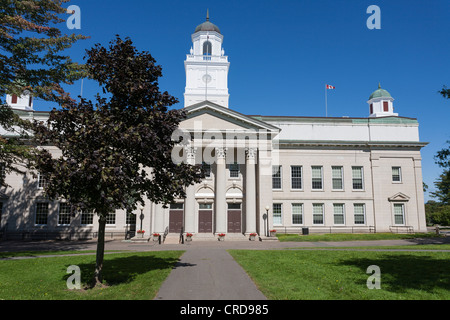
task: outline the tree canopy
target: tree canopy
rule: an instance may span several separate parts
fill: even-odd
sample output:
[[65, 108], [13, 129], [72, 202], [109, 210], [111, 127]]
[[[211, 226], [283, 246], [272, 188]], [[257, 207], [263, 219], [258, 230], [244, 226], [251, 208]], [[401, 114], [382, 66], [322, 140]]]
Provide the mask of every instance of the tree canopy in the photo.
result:
[[171, 203], [177, 198], [185, 197], [185, 190], [191, 183], [200, 182], [204, 175], [200, 166], [172, 162], [172, 149], [179, 141], [172, 140], [172, 135], [185, 115], [183, 111], [168, 108], [179, 101], [166, 92], [161, 92], [158, 85], [158, 78], [162, 76], [162, 69], [148, 52], [139, 52], [129, 38], [123, 40], [118, 36], [111, 43], [109, 49], [98, 44], [87, 52], [86, 66], [91, 78], [98, 82], [103, 91], [104, 96], [98, 94], [94, 102], [82, 98], [80, 103], [67, 103], [61, 109], [52, 111], [47, 124], [35, 124], [35, 136], [39, 145], [51, 144], [61, 150], [61, 156], [56, 157], [44, 148], [38, 151], [35, 160], [36, 169], [47, 175], [49, 183], [45, 193], [52, 199], [63, 198], [80, 208], [97, 212], [99, 219], [99, 242], [96, 275], [96, 281], [101, 283], [102, 245], [106, 216], [118, 209], [134, 211], [139, 203], [143, 204], [146, 198], [153, 202], [167, 204]]
[[[74, 62], [62, 52], [76, 42], [87, 37], [80, 35], [64, 35], [58, 27], [61, 22], [66, 21], [60, 17], [66, 13], [66, 9], [61, 6], [69, 0], [0, 0], [0, 126], [9, 131], [12, 135], [0, 137], [0, 161], [4, 169], [8, 172], [12, 170], [22, 172], [18, 167], [29, 155], [29, 148], [23, 143], [23, 139], [27, 137], [26, 130], [31, 128], [29, 123], [19, 118], [7, 104], [4, 100], [6, 94], [21, 96], [26, 90], [34, 97], [63, 104], [71, 100], [70, 95], [64, 91], [63, 85], [70, 84], [87, 74], [82, 65]], [[0, 184], [4, 184], [3, 175], [0, 179]]]

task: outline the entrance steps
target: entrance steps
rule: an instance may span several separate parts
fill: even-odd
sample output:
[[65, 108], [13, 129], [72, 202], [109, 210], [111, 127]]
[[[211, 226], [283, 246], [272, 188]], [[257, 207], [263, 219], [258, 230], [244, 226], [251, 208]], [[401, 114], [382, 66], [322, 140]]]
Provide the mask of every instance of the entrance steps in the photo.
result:
[[[218, 241], [218, 235], [210, 233], [197, 233], [192, 236], [192, 241]], [[227, 233], [225, 237], [224, 241], [249, 241], [249, 236], [239, 233]], [[165, 239], [164, 244], [180, 244], [180, 237], [179, 233], [169, 233]], [[256, 236], [256, 241], [259, 241], [261, 238], [261, 241], [278, 241], [277, 237]], [[184, 241], [186, 242], [186, 237], [184, 237]]]

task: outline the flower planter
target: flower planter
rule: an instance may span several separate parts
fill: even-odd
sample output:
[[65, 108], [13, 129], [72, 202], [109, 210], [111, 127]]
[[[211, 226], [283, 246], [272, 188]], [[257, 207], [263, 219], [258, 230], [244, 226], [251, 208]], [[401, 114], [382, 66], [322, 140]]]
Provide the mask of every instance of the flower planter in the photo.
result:
[[139, 230], [137, 231], [138, 237], [140, 234], [140, 238], [144, 238], [145, 231], [143, 230]]
[[219, 242], [220, 241], [224, 241], [225, 239], [225, 234], [219, 234], [218, 237]]
[[272, 237], [276, 237], [277, 233], [277, 231], [275, 230], [270, 230], [270, 236]]
[[257, 234], [255, 233], [251, 233], [249, 236], [249, 240], [251, 241], [255, 241]]
[[153, 234], [153, 241], [159, 241], [159, 236], [161, 235], [157, 234]]

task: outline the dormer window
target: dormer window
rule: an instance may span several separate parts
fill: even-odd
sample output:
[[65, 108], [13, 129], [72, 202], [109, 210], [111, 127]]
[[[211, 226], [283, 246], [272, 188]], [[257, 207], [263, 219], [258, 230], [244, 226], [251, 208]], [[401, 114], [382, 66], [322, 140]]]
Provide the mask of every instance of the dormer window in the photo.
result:
[[211, 55], [212, 53], [212, 45], [210, 41], [205, 41], [203, 44], [203, 55]]
[[11, 104], [17, 104], [18, 97], [16, 96], [18, 95], [12, 95]]
[[384, 101], [383, 104], [383, 111], [385, 112], [389, 112], [389, 105], [388, 101]]

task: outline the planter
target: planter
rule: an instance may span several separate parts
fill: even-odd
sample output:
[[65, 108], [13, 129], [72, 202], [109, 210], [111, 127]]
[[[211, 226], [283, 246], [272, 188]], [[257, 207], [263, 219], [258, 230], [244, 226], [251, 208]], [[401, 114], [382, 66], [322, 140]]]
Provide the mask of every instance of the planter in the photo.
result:
[[225, 239], [225, 234], [219, 234], [218, 237], [219, 242], [220, 241], [224, 241]]
[[270, 236], [272, 237], [276, 237], [277, 231], [275, 230], [270, 230]]
[[137, 231], [138, 237], [140, 234], [140, 238], [144, 238], [145, 231], [141, 230], [139, 230]]
[[159, 241], [159, 236], [161, 235], [157, 234], [153, 234], [153, 241]]
[[255, 233], [253, 233], [249, 235], [249, 240], [251, 241], [255, 241], [257, 234]]

